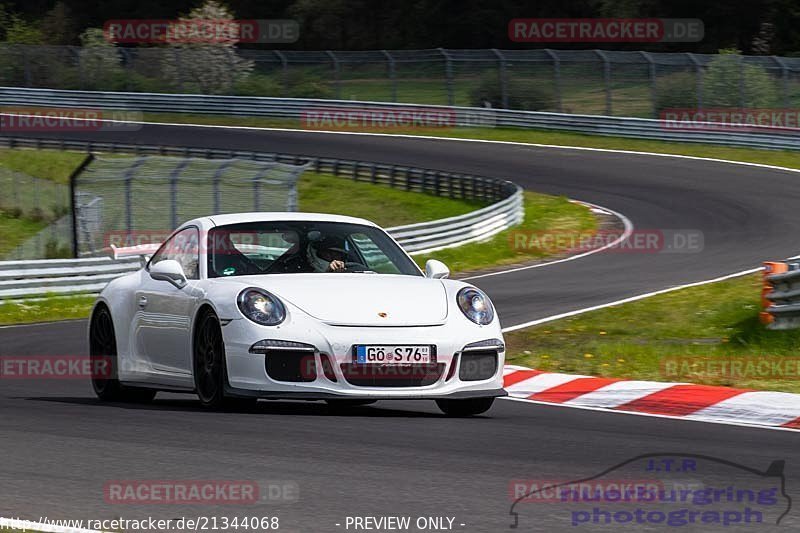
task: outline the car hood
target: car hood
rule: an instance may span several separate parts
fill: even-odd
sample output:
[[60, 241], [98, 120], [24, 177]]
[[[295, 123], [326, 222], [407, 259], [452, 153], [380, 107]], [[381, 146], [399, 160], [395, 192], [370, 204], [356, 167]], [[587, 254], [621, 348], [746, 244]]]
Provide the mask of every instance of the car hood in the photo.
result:
[[255, 276], [244, 276], [232, 278], [264, 289], [319, 320], [332, 325], [355, 326], [414, 326], [439, 325], [445, 322], [448, 310], [446, 289], [441, 281], [416, 276], [346, 273], [325, 273], [321, 274], [298, 274]]

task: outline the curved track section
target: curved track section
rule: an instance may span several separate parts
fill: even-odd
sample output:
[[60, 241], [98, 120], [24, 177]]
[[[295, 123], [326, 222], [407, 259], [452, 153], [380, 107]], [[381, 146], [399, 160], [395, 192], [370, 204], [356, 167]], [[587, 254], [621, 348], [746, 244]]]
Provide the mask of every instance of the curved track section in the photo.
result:
[[[261, 402], [257, 412], [222, 414], [201, 412], [192, 398], [166, 395], [147, 408], [97, 404], [85, 383], [60, 382], [38, 383], [4, 381], [0, 397], [3, 425], [0, 431], [4, 459], [0, 477], [0, 516], [126, 517], [203, 515], [274, 514], [281, 517], [286, 531], [343, 531], [346, 515], [455, 515], [455, 530], [496, 532], [508, 527], [508, 484], [511, 479], [579, 479], [640, 454], [662, 452], [708, 454], [762, 469], [774, 459], [787, 459], [787, 492], [800, 494], [798, 436], [791, 433], [499, 401], [488, 417], [461, 420], [442, 418], [428, 403], [380, 403], [340, 417], [318, 404]], [[800, 175], [791, 172], [680, 158], [385, 136], [145, 125], [140, 132], [103, 132], [103, 140], [201, 146], [342, 157], [504, 177], [532, 190], [563, 195], [605, 206], [626, 215], [638, 229], [690, 229], [704, 233], [702, 253], [599, 253], [571, 262], [474, 280], [493, 297], [506, 326], [747, 269], [766, 259], [790, 256], [798, 251]], [[300, 486], [300, 502], [255, 508], [108, 505], [103, 498], [103, 485], [113, 479], [266, 479], [295, 481]], [[85, 353], [83, 322], [0, 329], [0, 354]], [[565, 518], [538, 509], [535, 523], [521, 521], [521, 529], [546, 531], [571, 529]], [[791, 514], [781, 524], [798, 527], [800, 520]], [[73, 135], [91, 140], [91, 133]]]

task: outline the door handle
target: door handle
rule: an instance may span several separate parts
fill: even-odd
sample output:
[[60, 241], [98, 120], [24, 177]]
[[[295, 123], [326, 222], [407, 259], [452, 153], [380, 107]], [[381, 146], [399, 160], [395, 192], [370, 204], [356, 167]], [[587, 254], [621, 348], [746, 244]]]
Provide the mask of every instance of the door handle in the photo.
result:
[[138, 305], [140, 308], [144, 308], [147, 306], [148, 302], [148, 301], [147, 297], [143, 296], [140, 296], [138, 299]]

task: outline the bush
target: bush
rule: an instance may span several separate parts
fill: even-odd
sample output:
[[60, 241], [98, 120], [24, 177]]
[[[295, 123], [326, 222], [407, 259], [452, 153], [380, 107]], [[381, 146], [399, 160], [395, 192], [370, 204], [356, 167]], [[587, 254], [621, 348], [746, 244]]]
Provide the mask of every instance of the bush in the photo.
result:
[[671, 108], [693, 108], [697, 106], [697, 95], [696, 93], [697, 83], [694, 72], [681, 72], [665, 76], [657, 79], [656, 94], [656, 101], [657, 109], [660, 110]]
[[49, 239], [45, 244], [45, 259], [53, 259], [72, 258], [73, 256], [72, 250], [70, 246], [58, 243], [55, 239]]
[[[526, 110], [532, 111], [553, 108], [553, 99], [548, 93], [541, 89], [541, 82], [529, 79], [509, 77], [507, 81], [508, 105], [509, 109]], [[498, 73], [491, 70], [483, 75], [478, 85], [471, 90], [469, 96], [470, 104], [475, 107], [485, 107], [485, 103], [489, 102], [492, 108], [503, 108], [502, 90]]]
[[[708, 66], [704, 78], [703, 107], [738, 107], [765, 108], [779, 105], [780, 101], [779, 93], [776, 82], [765, 69], [751, 64], [740, 65], [740, 57], [738, 51], [723, 50], [720, 55], [715, 57]], [[744, 99], [741, 98], [740, 77], [743, 81]]]

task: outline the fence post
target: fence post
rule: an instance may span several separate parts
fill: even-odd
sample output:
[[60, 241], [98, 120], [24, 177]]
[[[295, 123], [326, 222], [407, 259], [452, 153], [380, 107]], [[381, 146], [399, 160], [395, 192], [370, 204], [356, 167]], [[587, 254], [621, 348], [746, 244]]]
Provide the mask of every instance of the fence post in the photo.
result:
[[72, 254], [74, 258], [79, 258], [78, 216], [78, 208], [76, 196], [76, 182], [78, 177], [91, 162], [94, 158], [93, 154], [89, 153], [79, 166], [69, 175], [69, 186], [72, 232], [71, 230], [72, 242]]
[[452, 60], [450, 55], [442, 48], [436, 49], [440, 52], [445, 59], [446, 88], [448, 99], [448, 105], [453, 106], [454, 104], [453, 83]]
[[603, 60], [604, 66], [604, 84], [606, 97], [605, 100], [605, 113], [607, 116], [611, 116], [613, 111], [612, 108], [611, 77], [610, 63], [606, 54], [600, 50], [594, 50], [597, 55]]
[[498, 59], [498, 73], [501, 91], [501, 105], [503, 109], [509, 109], [507, 75], [507, 67], [506, 60], [502, 53], [497, 49], [492, 48], [492, 51]]
[[780, 66], [781, 70], [782, 88], [783, 102], [784, 108], [788, 109], [790, 105], [789, 94], [789, 71], [788, 67], [783, 59], [777, 56], [771, 56], [774, 61]]
[[704, 103], [703, 104], [704, 97], [704, 74], [702, 66], [699, 60], [691, 53], [687, 53], [686, 54], [695, 67], [696, 89], [696, 98], [697, 108], [702, 110]]
[[282, 65], [282, 77], [283, 97], [288, 97], [289, 93], [288, 67], [288, 62], [286, 57], [283, 53], [278, 50], [273, 50], [274, 52], [280, 60]]
[[133, 228], [132, 199], [132, 181], [135, 173], [138, 169], [145, 161], [147, 157], [141, 157], [136, 160], [126, 172], [123, 178], [125, 185], [125, 213], [126, 229], [129, 238]]
[[118, 47], [122, 55], [123, 59], [125, 74], [125, 83], [126, 91], [130, 92], [132, 90], [131, 75], [132, 66], [131, 65], [130, 49], [125, 47]]
[[658, 118], [657, 90], [656, 81], [656, 64], [649, 53], [644, 51], [640, 51], [640, 54], [647, 60], [651, 87], [651, 99], [653, 118]]
[[557, 108], [558, 112], [563, 113], [563, 106], [561, 84], [561, 78], [560, 59], [554, 51], [549, 49], [543, 49], [553, 61], [553, 68], [554, 90], [557, 101]]
[[221, 214], [221, 198], [219, 186], [220, 186], [220, 181], [223, 174], [232, 161], [230, 159], [222, 162], [215, 172], [212, 179], [213, 195], [213, 214]]
[[172, 229], [177, 228], [179, 223], [177, 210], [178, 194], [178, 182], [179, 176], [183, 169], [192, 161], [188, 158], [184, 158], [175, 168], [170, 175], [170, 204]]
[[386, 50], [381, 51], [387, 59], [388, 65], [388, 72], [390, 80], [391, 86], [391, 102], [397, 102], [397, 85], [396, 78], [395, 61], [391, 54]]
[[744, 60], [744, 56], [739, 55], [739, 100], [740, 108], [746, 107], [745, 98], [745, 80], [744, 69], [745, 65]]
[[332, 62], [334, 71], [335, 87], [335, 91], [336, 99], [341, 99], [341, 93], [340, 70], [340, 64], [338, 59], [332, 51], [326, 51], [326, 53], [330, 58]]
[[31, 73], [29, 57], [27, 51], [27, 45], [18, 45], [21, 46], [22, 54], [21, 52], [24, 71], [25, 87], [31, 87], [32, 82], [31, 81], [32, 77]]

